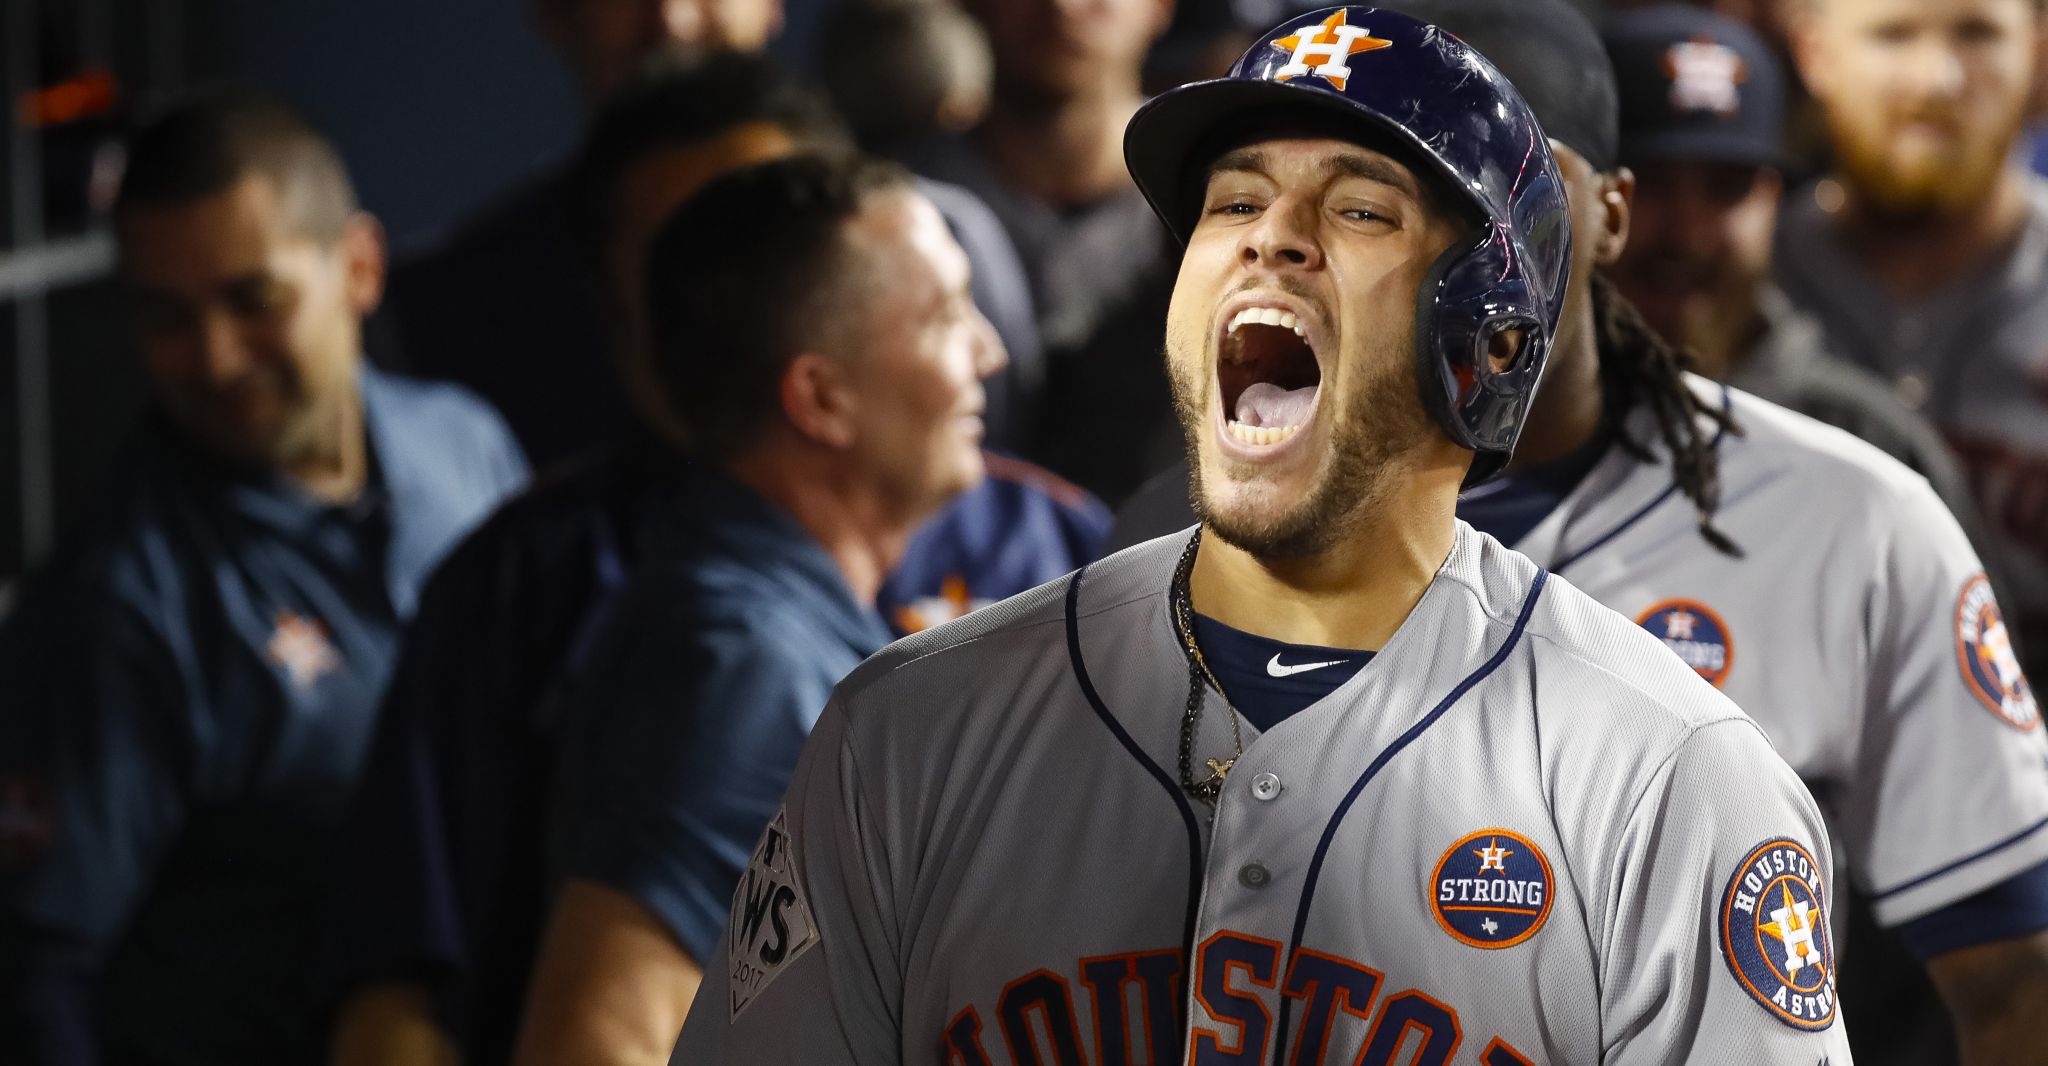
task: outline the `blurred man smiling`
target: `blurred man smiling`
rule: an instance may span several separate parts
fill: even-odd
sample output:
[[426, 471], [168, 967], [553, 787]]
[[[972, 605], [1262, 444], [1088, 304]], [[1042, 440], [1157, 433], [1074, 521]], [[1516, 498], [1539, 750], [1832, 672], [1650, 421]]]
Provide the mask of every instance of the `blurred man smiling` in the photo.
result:
[[1778, 235], [1778, 280], [1792, 299], [1821, 319], [1832, 349], [1875, 370], [1945, 433], [1962, 458], [1983, 515], [2000, 536], [2019, 648], [2038, 673], [2048, 650], [2048, 347], [2048, 183], [2031, 175], [2015, 148], [2021, 138], [2040, 61], [2043, 15], [2040, 0], [1808, 0], [1794, 33], [1800, 70], [1826, 114], [1838, 164], [1809, 194], [1793, 198]]
[[1884, 379], [1830, 352], [1818, 322], [1790, 302], [1770, 280], [1773, 238], [1779, 221], [1787, 77], [1777, 57], [1754, 31], [1739, 22], [1684, 4], [1663, 4], [1616, 16], [1603, 33], [1621, 90], [1621, 157], [1638, 179], [1629, 242], [1607, 275], [1655, 330], [1694, 353], [1700, 373], [1843, 429], [1885, 450], [1927, 478], [1964, 523], [1982, 554], [1992, 545], [1979, 529], [1966, 480], [1938, 432], [1898, 400]]
[[90, 525], [35, 587], [0, 636], [0, 669], [11, 695], [0, 737], [0, 771], [51, 796], [47, 839], [0, 869], [0, 1038], [11, 1062], [270, 1064], [318, 1061], [307, 956], [313, 945], [328, 842], [353, 784], [403, 625], [412, 615], [420, 583], [445, 550], [525, 475], [504, 425], [460, 389], [403, 382], [362, 365], [360, 322], [382, 295], [381, 229], [361, 210], [334, 150], [290, 111], [261, 98], [225, 93], [188, 102], [149, 123], [133, 137], [114, 220], [156, 403]]
[[970, 297], [968, 260], [908, 174], [886, 164], [806, 155], [724, 176], [681, 207], [656, 237], [647, 272], [659, 376], [698, 461], [694, 476], [658, 504], [646, 556], [598, 628], [570, 696], [575, 711], [562, 774], [555, 847], [564, 881], [536, 966], [516, 1062], [536, 1064], [664, 1062], [689, 1009], [753, 840], [770, 819], [802, 744], [837, 680], [889, 640], [873, 601], [920, 522], [981, 480], [982, 379], [1002, 368], [1004, 351]]

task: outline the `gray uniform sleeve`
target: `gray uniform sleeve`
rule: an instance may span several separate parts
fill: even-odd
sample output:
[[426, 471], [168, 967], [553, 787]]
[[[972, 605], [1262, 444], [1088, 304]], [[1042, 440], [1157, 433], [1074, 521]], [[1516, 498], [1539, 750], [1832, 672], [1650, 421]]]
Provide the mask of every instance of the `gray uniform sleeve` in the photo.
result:
[[1594, 926], [1601, 938], [1602, 1026], [1607, 1066], [1661, 1066], [1678, 1062], [1848, 1066], [1851, 1052], [1834, 1003], [1834, 959], [1826, 912], [1834, 893], [1827, 839], [1817, 808], [1795, 775], [1748, 720], [1726, 719], [1700, 727], [1669, 756], [1625, 820], [1607, 877], [1605, 913]]
[[898, 936], [879, 820], [848, 739], [844, 697], [835, 696], [809, 738], [782, 808], [758, 843], [737, 891], [727, 928], [707, 962], [705, 978], [671, 1061], [690, 1066], [746, 1066], [827, 1062], [849, 1066], [891, 1066], [901, 1061], [899, 1027], [902, 980]]
[[1892, 501], [1869, 603], [1862, 605], [1871, 676], [1859, 749], [1841, 806], [1844, 858], [1870, 896], [1880, 924], [1898, 926], [1981, 891], [2048, 859], [2048, 752], [2035, 699], [2021, 673], [1990, 586], [1962, 530], [1925, 485], [1913, 481]]

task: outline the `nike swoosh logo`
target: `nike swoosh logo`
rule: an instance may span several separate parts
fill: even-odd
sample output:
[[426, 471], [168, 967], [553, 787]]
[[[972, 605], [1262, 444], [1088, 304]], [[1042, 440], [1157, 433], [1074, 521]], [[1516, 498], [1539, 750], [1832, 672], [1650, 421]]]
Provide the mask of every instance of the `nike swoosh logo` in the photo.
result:
[[1341, 664], [1347, 660], [1340, 660], [1292, 665], [1283, 665], [1280, 661], [1280, 657], [1277, 653], [1265, 666], [1270, 677], [1281, 678]]

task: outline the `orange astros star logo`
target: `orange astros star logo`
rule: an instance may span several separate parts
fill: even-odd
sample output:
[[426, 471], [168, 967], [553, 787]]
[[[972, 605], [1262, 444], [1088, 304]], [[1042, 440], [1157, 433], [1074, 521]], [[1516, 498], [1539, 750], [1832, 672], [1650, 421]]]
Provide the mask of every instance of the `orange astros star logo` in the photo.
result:
[[1290, 62], [1274, 73], [1273, 80], [1284, 81], [1306, 75], [1322, 78], [1339, 91], [1343, 91], [1352, 72], [1346, 61], [1353, 54], [1391, 47], [1392, 41], [1371, 37], [1367, 28], [1347, 25], [1347, 11], [1339, 10], [1319, 24], [1297, 28], [1291, 34], [1269, 41], [1270, 45], [1290, 55]]

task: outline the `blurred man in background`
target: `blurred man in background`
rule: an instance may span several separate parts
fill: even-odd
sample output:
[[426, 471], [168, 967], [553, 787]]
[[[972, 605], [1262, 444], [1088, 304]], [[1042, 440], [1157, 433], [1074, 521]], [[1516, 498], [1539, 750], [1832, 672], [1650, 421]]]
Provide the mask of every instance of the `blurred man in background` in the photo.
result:
[[[631, 570], [662, 550], [647, 528], [658, 502], [687, 472], [688, 441], [650, 354], [644, 259], [660, 223], [707, 182], [730, 169], [802, 151], [844, 149], [848, 139], [825, 105], [759, 57], [728, 54], [626, 85], [595, 122], [572, 178], [585, 263], [603, 280], [616, 369], [634, 402], [634, 428], [616, 445], [557, 471], [497, 514], [456, 550], [429, 586], [401, 662], [346, 835], [327, 966], [343, 998], [337, 1021], [338, 1064], [424, 1063], [458, 1051], [467, 1062], [508, 1060], [548, 898], [539, 838], [571, 709], [561, 698], [567, 678], [584, 659], [605, 606]], [[1095, 556], [1108, 521], [1105, 511], [1026, 465], [990, 456], [989, 475], [918, 531], [884, 585], [878, 602], [896, 633], [913, 631], [1061, 575]]]
[[[1783, 184], [1778, 167], [1785, 84], [1776, 55], [1747, 27], [1692, 6], [1666, 5], [1631, 12], [1610, 21], [1605, 35], [1622, 89], [1622, 154], [1638, 178], [1630, 243], [1610, 274], [1654, 328], [1692, 349], [1702, 373], [1854, 433], [1923, 474], [1966, 529], [2001, 589], [2003, 571], [1992, 562], [1997, 542], [1984, 531], [1966, 480], [1938, 431], [1900, 401], [1886, 380], [1829, 352], [1819, 324], [1788, 301], [1768, 279]], [[1844, 995], [1862, 1005], [1852, 1037], [1860, 1061], [1926, 1065], [1955, 1061], [1955, 1039], [1933, 988], [1896, 933], [1877, 926], [1865, 895], [1853, 892], [1850, 906], [1837, 911], [1845, 946]]]
[[1123, 164], [1122, 130], [1141, 102], [1142, 64], [1172, 14], [1172, 0], [1093, 0], [1072, 4], [1041, 0], [968, 0], [967, 10], [984, 25], [995, 55], [995, 86], [988, 118], [973, 134], [937, 143], [912, 161], [921, 173], [969, 188], [993, 209], [1014, 241], [1030, 281], [1046, 355], [1046, 397], [1031, 457], [1113, 501], [1181, 452], [1166, 383], [1156, 358], [1173, 269], [1162, 232]]
[[[464, 383], [491, 402], [505, 416], [534, 464], [545, 467], [607, 439], [624, 424], [627, 401], [605, 363], [603, 294], [580, 267], [567, 175], [548, 169], [523, 179], [435, 245], [400, 260], [392, 279], [392, 309], [404, 366], [420, 374]], [[781, 25], [781, 0], [532, 0], [535, 24], [568, 66], [587, 113], [596, 114], [616, 91], [650, 64], [688, 62], [713, 51], [757, 52]]]
[[40, 799], [41, 827], [28, 847], [17, 825], [0, 874], [0, 1045], [11, 1063], [293, 1064], [321, 1060], [307, 958], [315, 942], [328, 848], [363, 755], [403, 625], [427, 573], [454, 541], [524, 479], [524, 464], [503, 425], [482, 403], [453, 387], [410, 384], [362, 365], [361, 322], [382, 295], [384, 253], [379, 225], [359, 208], [332, 146], [278, 103], [227, 93], [195, 100], [152, 121], [133, 136], [115, 215], [121, 273], [129, 288], [156, 403], [91, 522], [36, 584], [0, 638], [0, 673], [11, 696], [0, 734], [0, 774]]
[[988, 111], [993, 79], [993, 59], [985, 31], [949, 0], [846, 0], [835, 5], [823, 35], [820, 68], [823, 84], [864, 151], [896, 159], [909, 158], [936, 137], [961, 134], [979, 125]]
[[1774, 52], [1747, 26], [1698, 6], [1671, 3], [1639, 9], [1610, 20], [1604, 35], [1621, 90], [1621, 155], [1637, 179], [1630, 240], [1609, 275], [1655, 330], [1692, 351], [1700, 373], [1848, 431], [1880, 447], [1928, 478], [1984, 550], [1965, 480], [1937, 431], [1898, 400], [1884, 379], [1831, 353], [1817, 322], [1789, 302], [1770, 280], [1772, 247], [1784, 185], [1781, 169], [1787, 76]]
[[[627, 400], [606, 365], [605, 296], [579, 260], [573, 191], [560, 170], [531, 176], [437, 244], [401, 262], [393, 278], [394, 317], [405, 364], [421, 373], [467, 384], [500, 409], [537, 467], [546, 466], [610, 439], [624, 426]], [[537, 0], [536, 18], [573, 73], [588, 113], [597, 114], [619, 88], [652, 69], [690, 65], [718, 52], [760, 53], [783, 25], [781, 0]], [[1037, 340], [1028, 290], [998, 222], [972, 196], [958, 189], [932, 191], [976, 265], [976, 299], [993, 320], [1021, 370], [992, 383], [991, 445], [1010, 448], [1021, 446], [1034, 395]]]
[[864, 159], [811, 157], [773, 163], [722, 178], [683, 207], [663, 228], [648, 268], [659, 364], [701, 465], [667, 512], [659, 555], [642, 563], [596, 636], [572, 698], [577, 710], [554, 833], [566, 878], [532, 983], [517, 1062], [666, 1062], [754, 840], [772, 815], [806, 735], [839, 678], [888, 640], [873, 603], [882, 579], [922, 519], [980, 479], [980, 381], [1000, 368], [1003, 350], [969, 296], [966, 258], [906, 172]]
[[2040, 672], [2048, 655], [2048, 339], [2048, 184], [2030, 174], [2014, 150], [2028, 117], [2043, 27], [2039, 0], [1813, 0], [1795, 27], [1800, 71], [1827, 114], [1837, 163], [1827, 179], [1792, 199], [1778, 235], [1777, 276], [1787, 295], [1820, 319], [1833, 350], [1874, 369], [1893, 383], [1899, 395], [1942, 429], [1962, 458], [1985, 519], [2005, 540], [2003, 556], [2021, 651]]
[[676, 206], [727, 170], [805, 150], [847, 148], [847, 138], [825, 105], [759, 58], [728, 53], [684, 71], [651, 75], [621, 89], [595, 123], [571, 178], [584, 264], [603, 280], [614, 369], [634, 399], [632, 429], [615, 445], [558, 470], [499, 512], [455, 550], [428, 586], [397, 672], [344, 839], [326, 966], [342, 998], [334, 1036], [336, 1066], [411, 1066], [455, 1057], [478, 1064], [508, 1061], [549, 897], [541, 838], [567, 711], [560, 698], [563, 675], [581, 653], [605, 601], [648, 551], [648, 517], [654, 501], [686, 472], [683, 435], [648, 353], [644, 262], [655, 232]]
[[784, 14], [781, 0], [532, 0], [534, 23], [565, 60], [587, 106], [594, 110], [609, 101], [619, 89], [630, 83], [650, 59], [666, 55], [681, 57], [720, 51], [759, 53], [782, 27]]

